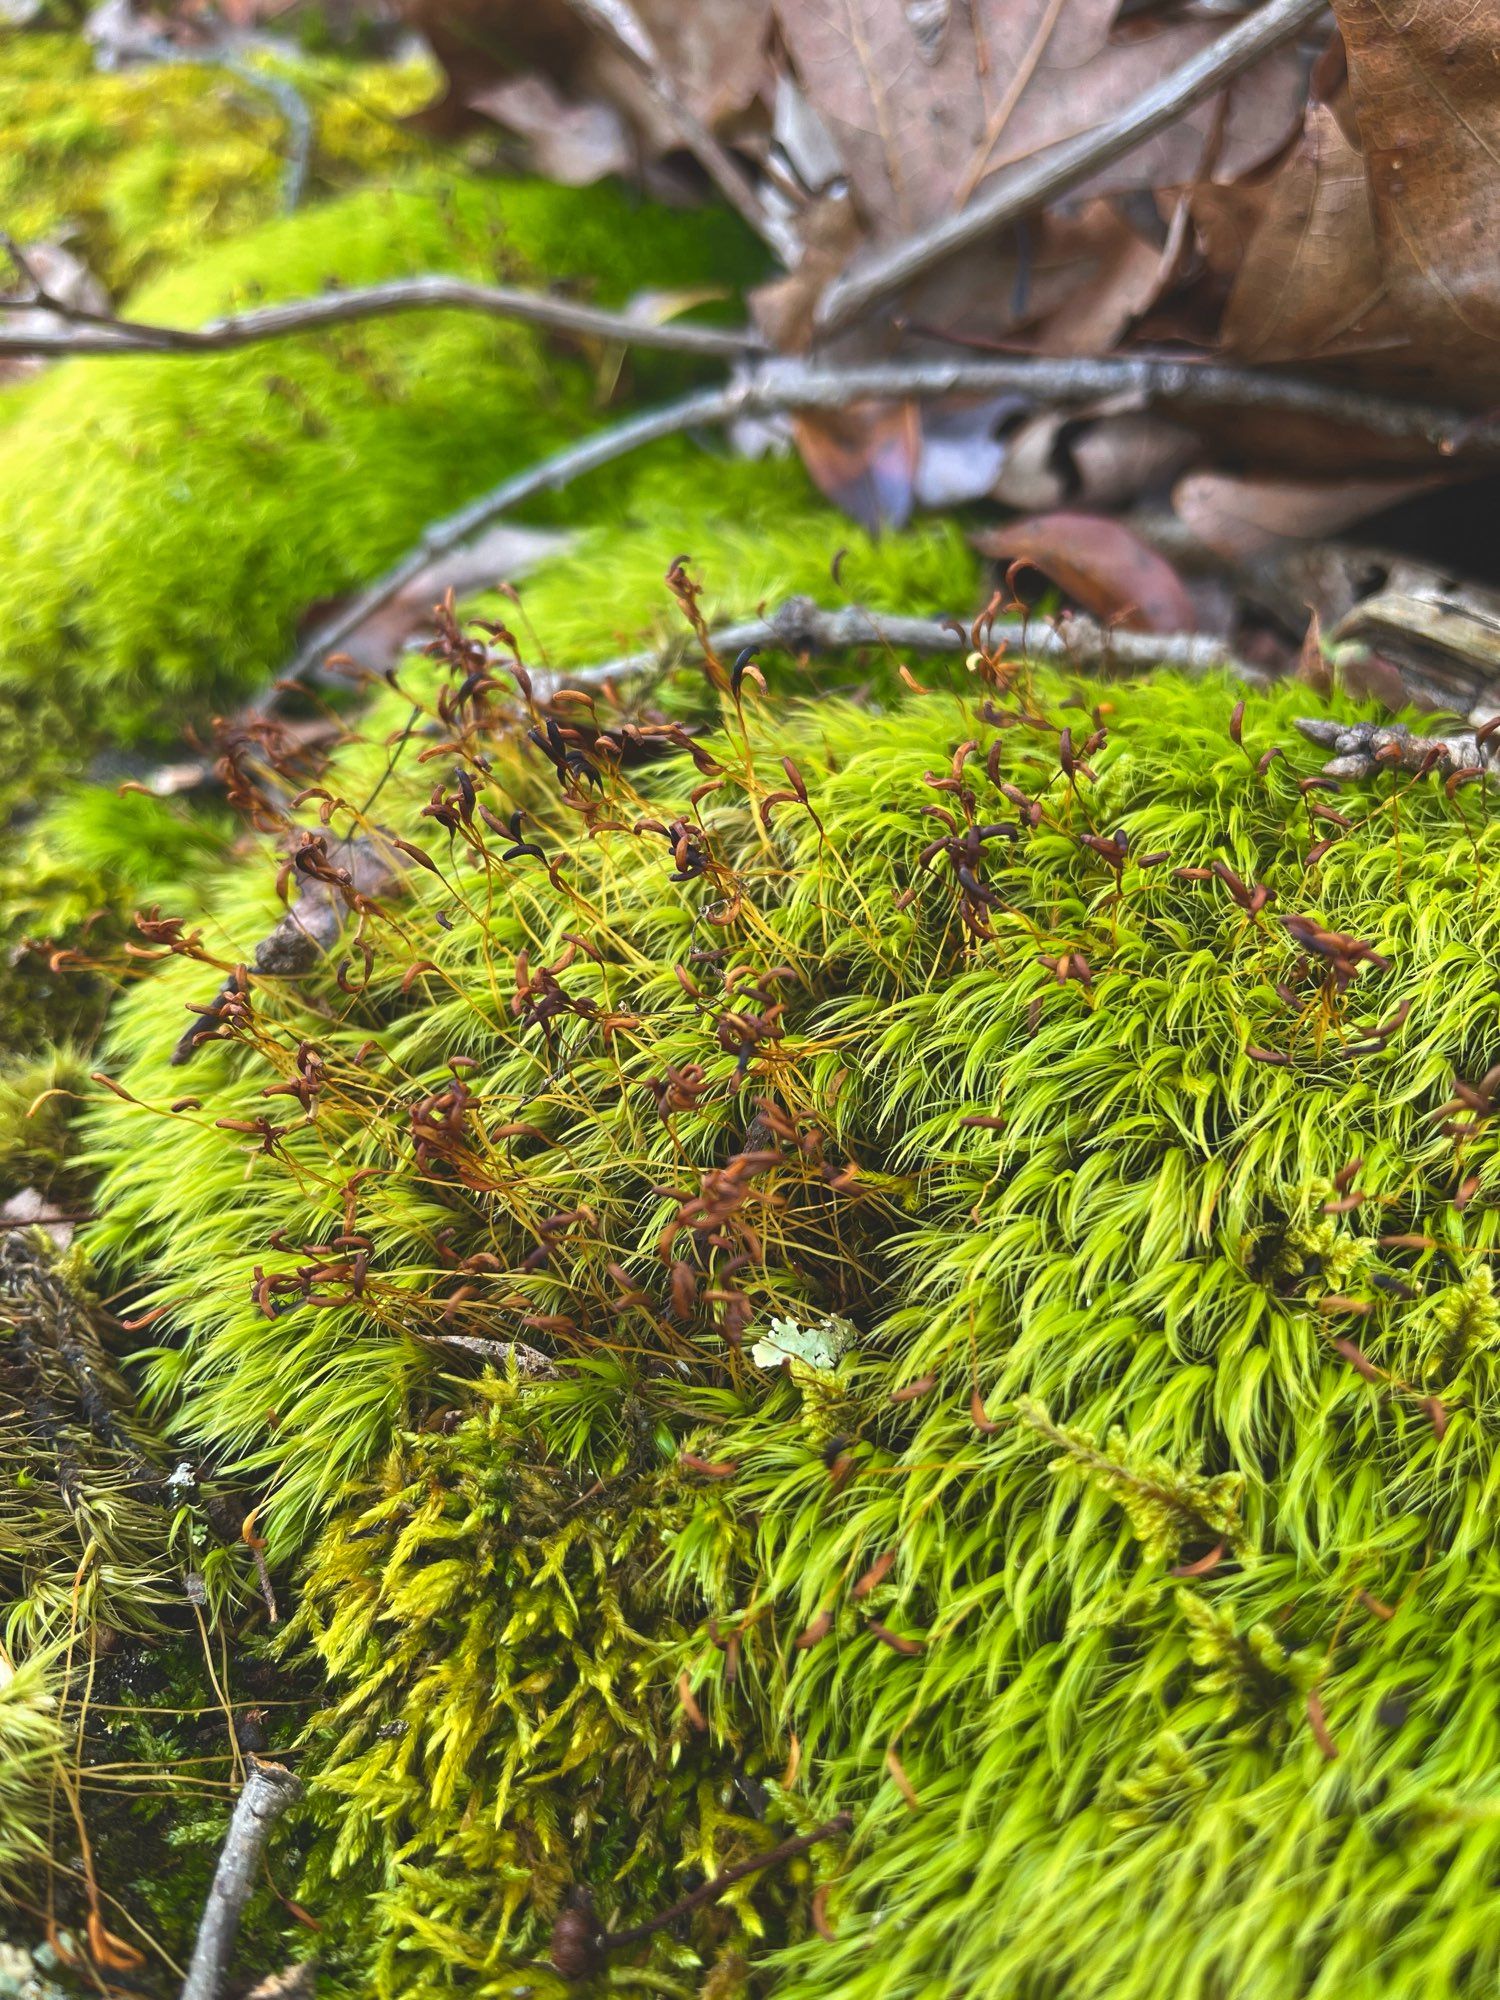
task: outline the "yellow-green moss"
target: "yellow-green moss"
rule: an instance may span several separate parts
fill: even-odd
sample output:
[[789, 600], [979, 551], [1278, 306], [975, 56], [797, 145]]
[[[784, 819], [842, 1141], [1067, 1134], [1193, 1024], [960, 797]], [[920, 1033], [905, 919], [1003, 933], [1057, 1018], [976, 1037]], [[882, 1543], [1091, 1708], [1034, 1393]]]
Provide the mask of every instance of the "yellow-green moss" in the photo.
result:
[[[101, 1251], [163, 1308], [149, 1380], [176, 1435], [269, 1486], [272, 1551], [308, 1556], [304, 1624], [337, 1708], [306, 1760], [318, 1830], [309, 1884], [359, 1992], [500, 1996], [553, 1988], [535, 1965], [564, 1878], [595, 1886], [606, 1922], [639, 1922], [699, 1869], [841, 1808], [856, 1815], [853, 1841], [622, 1958], [621, 1969], [706, 1995], [734, 1953], [782, 2000], [962, 1994], [986, 2000], [1149, 2000], [1158, 1992], [1409, 2000], [1490, 1992], [1500, 1952], [1485, 1913], [1500, 1884], [1493, 1340], [1484, 1272], [1500, 1244], [1500, 1151], [1488, 1112], [1444, 1129], [1455, 1074], [1473, 1083], [1494, 1063], [1497, 825], [1477, 795], [1397, 778], [1339, 801], [1348, 828], [1316, 861], [1291, 689], [1252, 702], [1237, 746], [1227, 684], [1098, 685], [1051, 673], [1003, 690], [924, 664], [933, 693], [889, 707], [771, 697], [703, 704], [704, 736], [627, 767], [589, 751], [565, 788], [514, 714], [385, 787], [382, 820], [428, 853], [344, 973], [258, 984], [243, 1046], [200, 1052], [187, 1108], [169, 1054], [212, 969], [173, 965], [121, 1008], [109, 1063], [135, 1102], [100, 1101]], [[755, 1329], [836, 1315], [853, 1331], [819, 1381], [750, 1363]], [[242, 959], [274, 909], [270, 861], [212, 899], [215, 950]], [[642, 1824], [644, 1854], [622, 1865], [619, 1800], [681, 1768], [702, 1772], [681, 1819]], [[1316, 917], [1370, 953], [1334, 977], [1281, 918]], [[391, 700], [332, 788], [358, 802], [385, 761]], [[495, 1367], [451, 1337], [541, 1348], [558, 1380]], [[501, 826], [519, 808], [527, 847], [465, 815], [457, 761]], [[821, 1936], [805, 1901], [811, 1877], [829, 1884]], [[624, 1646], [603, 1583], [630, 1594]], [[558, 1716], [560, 1657], [577, 1695]]]
[[[199, 256], [210, 243], [273, 218], [280, 205], [288, 133], [283, 115], [269, 97], [244, 77], [202, 63], [147, 65], [108, 74], [94, 70], [90, 48], [77, 35], [13, 33], [0, 43], [0, 210], [9, 233], [23, 243], [65, 235], [115, 297], [167, 266]], [[438, 78], [424, 62], [385, 65], [302, 59], [273, 62], [303, 93], [314, 125], [309, 196], [346, 189], [354, 182], [406, 172], [430, 157], [430, 147], [399, 122], [433, 96]]]

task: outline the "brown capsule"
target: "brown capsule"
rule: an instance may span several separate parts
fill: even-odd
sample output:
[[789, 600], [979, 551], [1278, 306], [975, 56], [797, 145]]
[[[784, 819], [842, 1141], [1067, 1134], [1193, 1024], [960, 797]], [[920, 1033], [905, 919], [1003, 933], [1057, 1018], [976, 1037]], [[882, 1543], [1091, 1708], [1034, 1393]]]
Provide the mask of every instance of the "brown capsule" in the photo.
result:
[[896, 1556], [895, 1551], [888, 1551], [879, 1557], [854, 1585], [851, 1594], [854, 1600], [858, 1601], [868, 1595], [883, 1581], [895, 1564]]
[[924, 1651], [923, 1642], [902, 1636], [892, 1631], [880, 1621], [872, 1619], [868, 1623], [867, 1629], [888, 1648], [902, 1657], [916, 1657]]
[[795, 1649], [801, 1651], [810, 1650], [825, 1638], [833, 1626], [833, 1615], [831, 1610], [825, 1609], [818, 1612], [795, 1641]]

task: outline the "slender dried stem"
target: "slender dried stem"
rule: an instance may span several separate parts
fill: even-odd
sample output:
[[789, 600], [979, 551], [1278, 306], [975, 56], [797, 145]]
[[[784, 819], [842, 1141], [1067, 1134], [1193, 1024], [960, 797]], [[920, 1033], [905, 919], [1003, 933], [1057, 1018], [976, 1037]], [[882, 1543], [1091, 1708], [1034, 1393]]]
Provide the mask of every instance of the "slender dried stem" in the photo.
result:
[[[90, 355], [192, 355], [228, 351], [349, 322], [437, 308], [467, 310], [567, 333], [693, 355], [735, 360], [764, 346], [755, 332], [682, 324], [654, 324], [553, 296], [430, 274], [281, 303], [221, 318], [193, 330], [111, 319], [75, 310], [46, 295], [16, 303], [53, 312], [60, 323], [52, 329], [7, 328], [0, 319], [0, 355], [55, 357]], [[24, 265], [13, 249], [10, 254], [25, 274]]]
[[877, 254], [836, 281], [822, 299], [815, 321], [824, 335], [844, 329], [879, 302], [1000, 229], [1060, 198], [1167, 126], [1315, 21], [1324, 10], [1325, 0], [1268, 0], [1268, 4], [1224, 34], [1113, 118], [996, 177], [984, 193], [957, 212]]

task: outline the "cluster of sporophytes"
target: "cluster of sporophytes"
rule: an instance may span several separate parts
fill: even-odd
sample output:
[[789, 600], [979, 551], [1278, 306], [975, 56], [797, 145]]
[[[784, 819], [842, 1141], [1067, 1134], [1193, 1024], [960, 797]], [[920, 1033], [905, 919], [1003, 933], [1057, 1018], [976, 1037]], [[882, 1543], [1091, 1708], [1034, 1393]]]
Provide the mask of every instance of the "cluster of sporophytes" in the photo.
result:
[[[1485, 791], [1397, 773], [1339, 795], [1293, 730], [1305, 690], [1259, 695], [1245, 712], [1224, 682], [1089, 683], [976, 652], [893, 701], [890, 665], [811, 700], [748, 663], [711, 662], [698, 692], [537, 692], [503, 629], [484, 647], [453, 630], [429, 680], [416, 662], [295, 810], [264, 773], [265, 853], [216, 882], [201, 909], [147, 913], [142, 942], [162, 960], [117, 1009], [92, 1131], [100, 1216], [89, 1247], [152, 1327], [144, 1381], [175, 1446], [263, 1493], [259, 1533], [293, 1615], [283, 1645], [327, 1676], [327, 1709], [304, 1738], [303, 1886], [331, 1990], [503, 1995], [593, 1981], [672, 1993], [1063, 1995], [1484, 1993], [1496, 1980], [1500, 1819], [1492, 1715], [1496, 1381], [1496, 826]], [[244, 973], [281, 910], [279, 887], [348, 911], [343, 944]], [[648, 1930], [694, 1884], [835, 1820], [840, 1832]]]

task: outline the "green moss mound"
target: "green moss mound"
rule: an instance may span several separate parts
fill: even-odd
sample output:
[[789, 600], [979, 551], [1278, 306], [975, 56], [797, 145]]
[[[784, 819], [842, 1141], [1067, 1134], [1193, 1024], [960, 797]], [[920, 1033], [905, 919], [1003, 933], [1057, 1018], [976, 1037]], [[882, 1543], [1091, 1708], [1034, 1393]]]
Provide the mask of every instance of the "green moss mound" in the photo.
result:
[[[109, 74], [94, 70], [92, 49], [76, 34], [10, 34], [0, 49], [0, 206], [9, 232], [23, 244], [65, 235], [115, 297], [167, 266], [199, 256], [206, 244], [271, 220], [281, 205], [288, 134], [283, 109], [247, 75], [200, 64], [152, 65]], [[426, 64], [358, 64], [329, 57], [267, 64], [267, 74], [287, 76], [305, 99], [312, 127], [309, 193], [345, 192], [352, 182], [407, 172], [427, 158], [427, 146], [399, 122], [432, 97], [438, 80]]]
[[[613, 1928], [647, 1918], [704, 1875], [843, 1810], [854, 1833], [615, 1957], [612, 1977], [671, 1993], [875, 1996], [1480, 1995], [1500, 1972], [1488, 1907], [1500, 1878], [1493, 1725], [1497, 1160], [1485, 1077], [1497, 1055], [1493, 898], [1500, 830], [1479, 793], [1398, 778], [1330, 802], [1290, 721], [1305, 692], [1257, 698], [1233, 742], [1229, 687], [973, 677], [920, 666], [931, 692], [882, 712], [857, 699], [724, 701], [710, 733], [612, 757], [565, 705], [560, 777], [502, 695], [469, 695], [380, 794], [381, 823], [425, 852], [338, 966], [257, 986], [235, 1042], [169, 1067], [185, 1015], [221, 975], [193, 959], [158, 971], [117, 1013], [110, 1067], [132, 1102], [107, 1097], [92, 1120], [102, 1197], [94, 1248], [162, 1317], [148, 1381], [177, 1440], [267, 1487], [272, 1557], [304, 1563], [295, 1643], [328, 1671], [331, 1709], [308, 1743], [307, 1890], [344, 1991], [494, 1995], [562, 1990], [540, 1961], [565, 1888], [586, 1883]], [[202, 949], [243, 962], [276, 911], [272, 859], [215, 894]], [[332, 789], [357, 804], [386, 765], [393, 701]]]
[[[127, 735], [166, 727], [265, 680], [282, 663], [307, 608], [366, 581], [413, 544], [424, 524], [600, 421], [591, 366], [559, 355], [531, 330], [451, 312], [368, 323], [225, 356], [69, 363], [14, 393], [0, 531], [11, 558], [0, 586], [0, 689], [15, 700], [62, 687], [90, 725]], [[371, 190], [256, 230], [153, 283], [130, 302], [140, 316], [188, 325], [231, 307], [438, 268], [509, 281], [585, 281], [602, 301], [617, 302], [641, 284], [736, 283], [755, 266], [742, 232], [719, 216], [642, 210], [620, 192], [461, 180], [436, 190]], [[659, 361], [639, 365], [637, 387], [658, 394], [681, 372]]]

